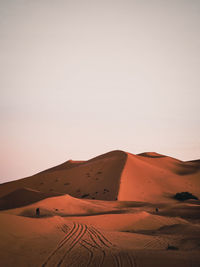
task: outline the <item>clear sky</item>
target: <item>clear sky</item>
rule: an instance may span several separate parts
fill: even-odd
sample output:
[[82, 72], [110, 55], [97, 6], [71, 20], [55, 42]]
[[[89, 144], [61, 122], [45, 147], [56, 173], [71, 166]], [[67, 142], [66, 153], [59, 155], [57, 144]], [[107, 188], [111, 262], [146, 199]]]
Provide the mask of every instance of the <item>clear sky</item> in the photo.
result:
[[0, 182], [24, 177], [54, 166], [69, 159], [87, 159], [112, 150], [119, 149], [134, 153], [154, 151], [185, 160], [200, 158], [200, 0], [194, 0], [55, 0], [0, 0], [0, 107], [1, 125]]

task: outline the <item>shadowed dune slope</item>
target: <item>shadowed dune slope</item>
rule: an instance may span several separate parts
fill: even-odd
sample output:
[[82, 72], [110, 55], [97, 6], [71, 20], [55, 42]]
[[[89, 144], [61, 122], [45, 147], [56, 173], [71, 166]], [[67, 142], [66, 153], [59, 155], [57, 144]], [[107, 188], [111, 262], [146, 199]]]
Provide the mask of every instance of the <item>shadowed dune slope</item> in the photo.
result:
[[86, 161], [77, 161], [69, 160], [59, 165], [48, 169], [41, 172], [39, 173], [44, 173], [42, 174], [56, 171], [71, 169], [70, 168], [76, 167], [84, 163]]
[[[188, 191], [200, 198], [199, 192], [200, 184], [200, 160], [186, 162], [153, 152], [148, 152], [136, 155], [117, 150], [107, 153], [86, 161], [74, 161], [70, 160], [62, 164], [29, 177], [0, 185], [0, 197], [6, 208], [11, 207], [10, 203], [15, 202], [11, 200], [20, 188], [27, 188], [38, 191], [43, 196], [51, 196], [67, 194], [77, 198], [84, 198], [102, 200], [138, 201], [155, 203], [160, 202], [164, 202], [169, 200], [174, 201], [172, 198], [175, 193], [183, 191]], [[43, 198], [38, 199], [29, 197], [30, 202], [24, 204], [30, 204]], [[8, 196], [12, 191], [13, 194]], [[6, 202], [9, 197], [8, 204]]]
[[123, 170], [127, 155], [124, 151], [113, 151], [84, 162], [75, 162], [69, 161], [56, 167], [26, 178], [0, 185], [0, 196], [5, 195], [22, 187], [26, 187], [46, 193], [54, 195], [58, 192], [62, 194], [69, 194], [74, 197], [80, 198], [84, 198], [108, 200], [115, 200], [118, 194], [121, 174]]
[[20, 188], [0, 198], [0, 210], [15, 208], [27, 205], [41, 200], [49, 197], [53, 195], [51, 194], [43, 193], [39, 191], [27, 188]]

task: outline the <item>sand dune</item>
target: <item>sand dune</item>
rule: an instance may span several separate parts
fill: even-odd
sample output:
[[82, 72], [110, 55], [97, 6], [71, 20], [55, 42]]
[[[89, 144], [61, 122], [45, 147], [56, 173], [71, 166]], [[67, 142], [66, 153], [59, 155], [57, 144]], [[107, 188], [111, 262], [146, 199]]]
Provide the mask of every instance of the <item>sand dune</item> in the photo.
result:
[[[189, 172], [186, 166], [190, 166], [191, 163], [185, 163], [173, 158], [168, 157], [159, 155], [154, 153], [152, 158], [152, 153], [149, 154], [145, 153], [145, 155], [142, 154], [138, 156], [130, 154], [129, 153], [122, 173], [121, 178], [120, 188], [118, 196], [118, 200], [128, 200], [154, 202], [167, 201], [172, 200], [173, 195], [177, 192], [188, 191], [192, 192], [200, 197], [199, 193], [200, 183], [200, 177], [199, 166], [195, 166], [195, 171]], [[187, 169], [187, 172], [184, 170]]]
[[56, 171], [69, 169], [75, 167], [76, 167], [84, 163], [86, 161], [77, 161], [69, 160], [59, 165], [43, 171], [39, 173], [47, 173]]
[[[123, 232], [135, 232], [149, 230], [155, 230], [159, 229], [164, 226], [169, 225], [184, 224], [188, 222], [183, 219], [179, 218], [165, 217], [156, 215], [152, 215], [144, 211], [137, 211], [132, 213], [118, 214], [107, 214], [95, 216], [87, 217], [88, 216], [80, 217], [76, 217], [76, 221], [78, 221], [82, 223], [88, 223], [88, 222], [95, 226], [105, 230], [111, 230]], [[71, 218], [68, 219], [71, 220]]]
[[[0, 212], [0, 228], [4, 230], [0, 234], [1, 239], [0, 246], [0, 262], [2, 266], [19, 266], [27, 266], [34, 263], [34, 266], [139, 266], [168, 266], [169, 261], [174, 266], [197, 266], [200, 262], [198, 237], [200, 232], [198, 225], [195, 232], [193, 225], [181, 219], [164, 217], [156, 215], [150, 215], [143, 211], [132, 214], [126, 214], [126, 216], [112, 214], [96, 216], [67, 217], [55, 216], [48, 218], [28, 218], [20, 216], [8, 214], [4, 212]], [[168, 244], [179, 247], [179, 251], [167, 251]], [[146, 228], [146, 233], [140, 233], [140, 230]], [[182, 230], [186, 231], [186, 235], [183, 237]], [[8, 256], [13, 255], [13, 257]]]
[[0, 197], [4, 196], [20, 188], [28, 188], [42, 192], [50, 196], [54, 196], [58, 194], [68, 194], [77, 198], [82, 198], [104, 200], [146, 201], [151, 202], [169, 201], [175, 193], [183, 191], [188, 191], [200, 197], [199, 191], [200, 183], [200, 161], [193, 161], [185, 162], [166, 156], [151, 152], [135, 155], [121, 151], [113, 151], [99, 156], [87, 161], [68, 161], [62, 164], [27, 178], [22, 179], [0, 185]]
[[28, 217], [35, 217], [36, 215], [36, 208], [40, 207], [40, 216], [43, 217], [50, 217], [59, 215], [64, 217], [69, 216], [75, 216], [100, 214], [111, 213], [117, 213], [121, 212], [121, 209], [119, 209], [113, 205], [111, 206], [107, 205], [103, 205], [100, 203], [96, 203], [85, 200], [79, 199], [72, 197], [69, 195], [64, 195], [62, 196], [53, 197], [47, 198], [45, 199], [28, 206], [21, 208], [10, 210], [9, 211], [10, 214], [14, 214], [23, 216]]
[[[0, 198], [0, 210], [11, 209], [27, 205], [49, 197], [50, 196], [52, 196], [52, 194], [45, 193], [35, 190], [27, 188], [20, 188]], [[55, 193], [54, 193], [54, 195], [60, 195]]]
[[110, 152], [90, 160], [82, 163], [78, 163], [78, 166], [74, 166], [72, 167], [70, 162], [70, 169], [68, 163], [64, 164], [60, 169], [60, 167], [48, 170], [27, 178], [22, 179], [8, 183], [2, 184], [0, 188], [0, 196], [10, 193], [10, 192], [22, 187], [26, 187], [46, 193], [54, 195], [55, 192], [59, 192], [63, 194], [69, 194], [72, 196], [80, 198], [100, 199], [109, 200], [116, 200], [118, 193], [121, 174], [126, 160], [127, 154], [121, 151], [113, 151], [115, 152]]
[[[172, 198], [176, 192], [188, 191], [200, 198], [200, 160], [185, 162], [153, 152], [148, 152], [136, 155], [119, 151], [113, 151], [86, 161], [68, 161], [60, 165], [26, 178], [0, 185], [0, 266], [12, 267], [40, 266], [46, 267], [60, 266], [77, 267], [81, 266], [130, 267], [168, 266], [183, 267], [200, 266], [200, 201], [194, 199], [181, 202]], [[40, 208], [40, 215], [36, 214], [36, 208]]]

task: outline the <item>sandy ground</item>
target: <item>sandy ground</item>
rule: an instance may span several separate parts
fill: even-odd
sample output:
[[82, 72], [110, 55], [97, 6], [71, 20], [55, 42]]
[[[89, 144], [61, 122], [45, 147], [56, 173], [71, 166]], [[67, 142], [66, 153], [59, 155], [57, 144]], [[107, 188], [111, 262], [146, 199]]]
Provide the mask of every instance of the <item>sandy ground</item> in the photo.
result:
[[[154, 153], [145, 153], [138, 156], [118, 151], [103, 155], [86, 162], [78, 162], [70, 161], [31, 177], [17, 181], [0, 185], [0, 266], [78, 266], [114, 266], [118, 267], [139, 266], [143, 267], [150, 266], [184, 266], [193, 267], [200, 266], [200, 200], [176, 201], [173, 197], [174, 192], [188, 191], [200, 198], [200, 182], [199, 161], [185, 162]], [[36, 215], [36, 208], [40, 208], [40, 216]], [[52, 187], [56, 190], [50, 192]], [[88, 196], [81, 197], [83, 193]], [[67, 187], [69, 192], [64, 192]], [[70, 183], [65, 187], [64, 183]]]
[[[159, 204], [162, 206], [157, 213], [155, 210], [155, 204], [147, 203], [113, 201], [83, 200], [77, 199], [67, 195], [57, 197], [49, 198], [21, 208], [5, 210], [0, 212], [0, 266], [119, 266], [170, 266], [199, 266], [200, 262], [200, 205], [197, 203], [194, 204], [188, 203]], [[180, 216], [171, 216], [170, 211], [181, 208], [183, 211]], [[36, 207], [40, 207], [40, 218], [35, 215]], [[169, 245], [172, 249], [167, 249]]]

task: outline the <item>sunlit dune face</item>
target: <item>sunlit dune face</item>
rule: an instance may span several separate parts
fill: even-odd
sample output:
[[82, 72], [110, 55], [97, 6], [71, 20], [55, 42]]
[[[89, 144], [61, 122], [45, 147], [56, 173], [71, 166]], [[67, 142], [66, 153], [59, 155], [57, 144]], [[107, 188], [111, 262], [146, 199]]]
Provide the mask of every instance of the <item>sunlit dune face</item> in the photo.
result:
[[121, 266], [133, 266], [139, 262], [141, 267], [154, 266], [159, 261], [163, 265], [175, 262], [177, 267], [182, 266], [190, 267], [191, 260], [197, 267], [200, 263], [199, 250], [199, 240], [200, 232], [198, 222], [200, 218], [200, 193], [199, 174], [200, 168], [199, 161], [184, 162], [174, 158], [152, 152], [147, 152], [137, 155], [117, 150], [109, 152], [86, 161], [68, 161], [29, 177], [1, 185], [0, 190], [0, 222], [1, 236], [0, 241], [1, 253], [0, 262], [2, 266], [21, 265], [21, 261], [26, 266], [31, 262], [39, 266], [63, 266], [84, 265], [99, 266], [99, 260], [106, 266], [116, 266], [116, 262], [120, 262]]
[[67, 194], [80, 199], [102, 200], [117, 201], [115, 200], [128, 201], [138, 201], [155, 203], [158, 202], [174, 201], [174, 197], [177, 192], [191, 192], [199, 198], [199, 174], [200, 168], [199, 161], [194, 161], [184, 162], [174, 158], [156, 153], [148, 152], [137, 155], [117, 150], [109, 152], [86, 161], [74, 161], [70, 160], [59, 165], [41, 172], [33, 176], [27, 178], [4, 184], [1, 186], [0, 195], [0, 205], [1, 209], [7, 209], [16, 208], [42, 200], [49, 197], [61, 196]]

